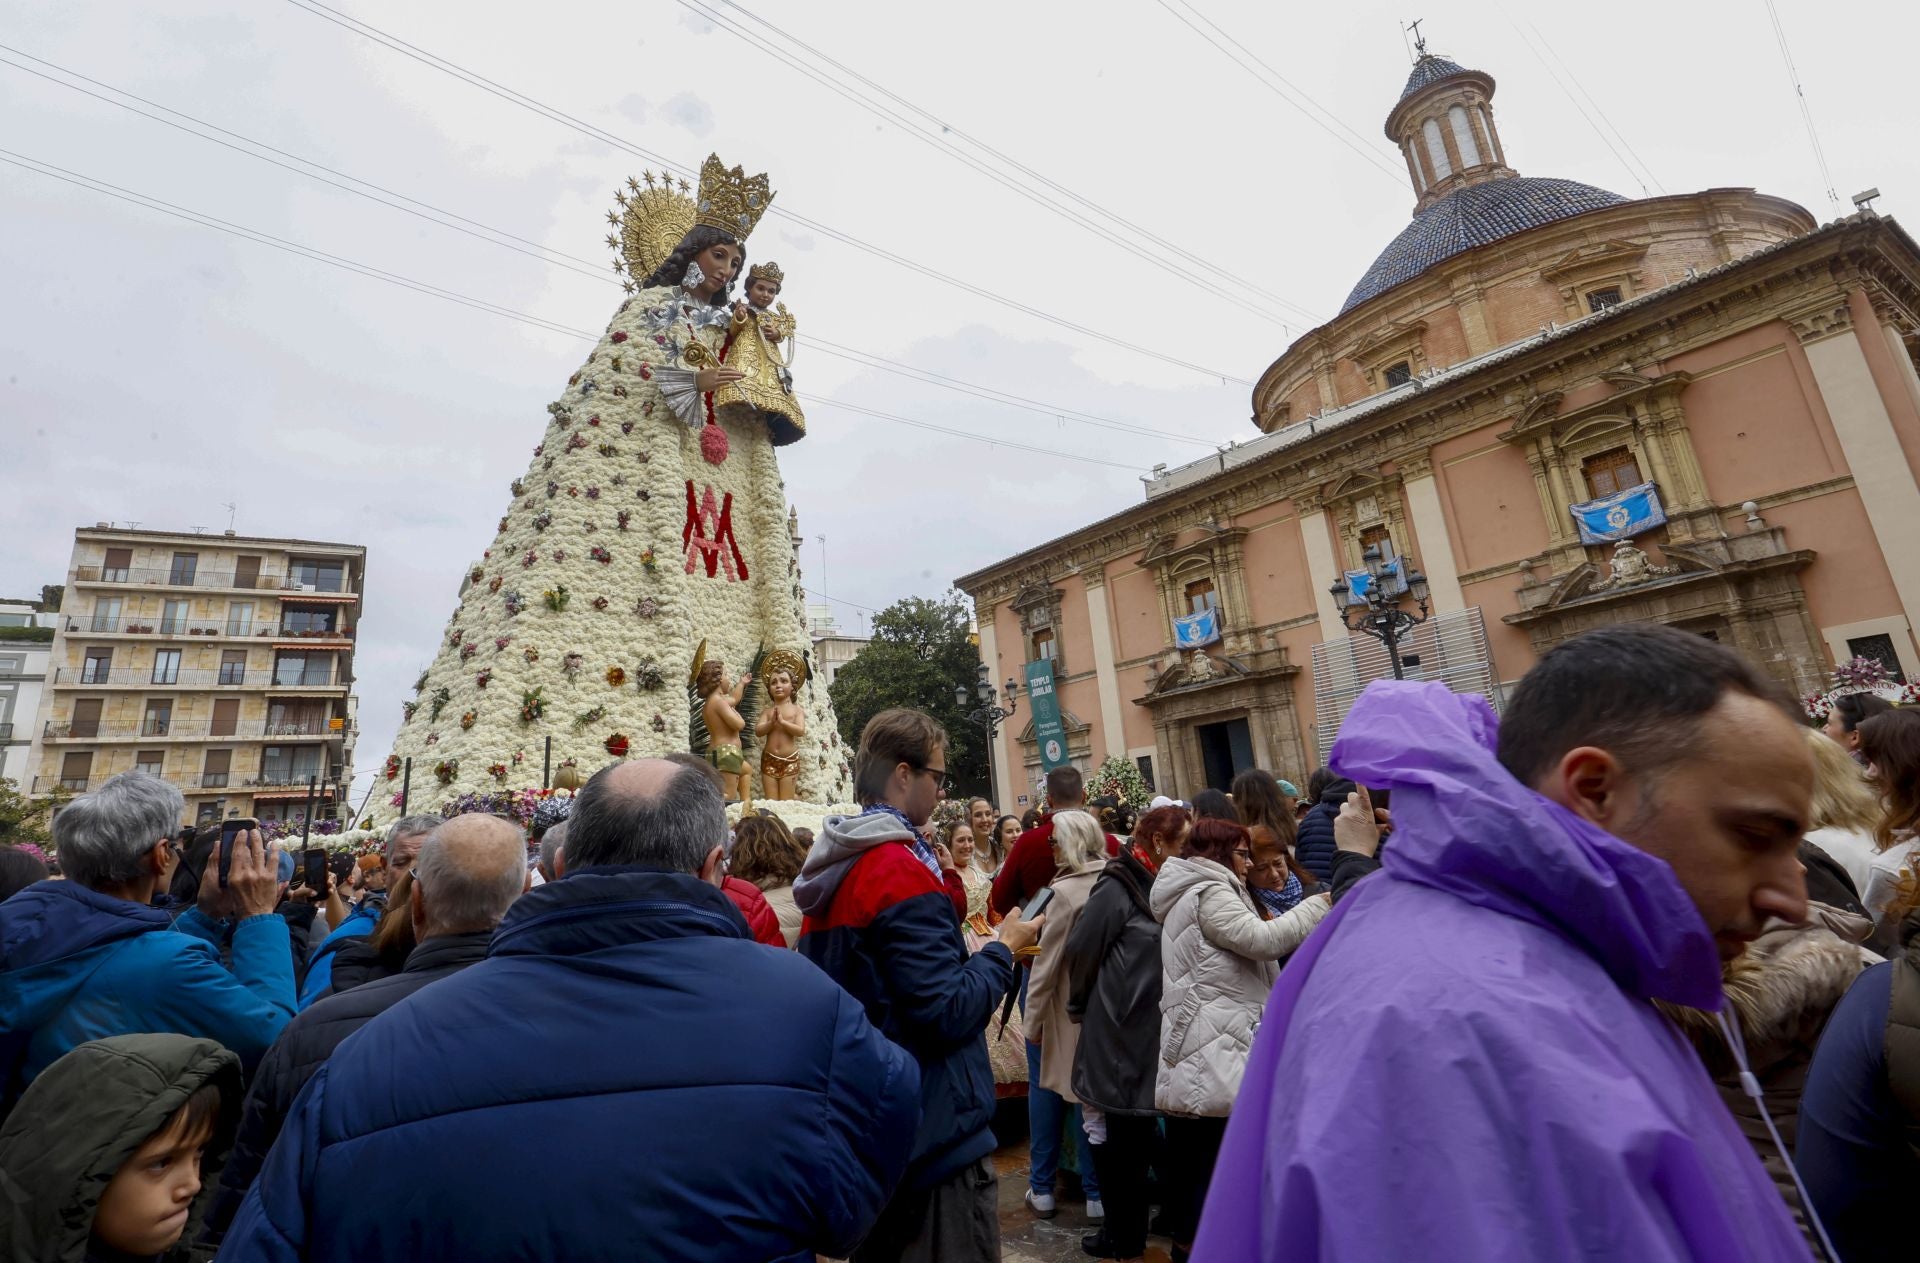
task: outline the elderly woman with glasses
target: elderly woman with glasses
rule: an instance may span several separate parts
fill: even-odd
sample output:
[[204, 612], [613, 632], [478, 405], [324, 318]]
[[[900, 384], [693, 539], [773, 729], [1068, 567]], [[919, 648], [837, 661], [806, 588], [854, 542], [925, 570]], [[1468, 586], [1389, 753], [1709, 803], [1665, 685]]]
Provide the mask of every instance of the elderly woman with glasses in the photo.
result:
[[1245, 882], [1253, 863], [1251, 835], [1246, 827], [1225, 818], [1196, 819], [1181, 855], [1165, 860], [1148, 896], [1153, 915], [1162, 923], [1161, 1056], [1156, 1075], [1155, 1104], [1165, 1115], [1172, 1188], [1169, 1194], [1170, 1232], [1179, 1258], [1189, 1249], [1229, 1114], [1240, 1089], [1254, 1033], [1283, 959], [1295, 951], [1332, 906], [1327, 895], [1313, 896], [1273, 920], [1263, 920]]

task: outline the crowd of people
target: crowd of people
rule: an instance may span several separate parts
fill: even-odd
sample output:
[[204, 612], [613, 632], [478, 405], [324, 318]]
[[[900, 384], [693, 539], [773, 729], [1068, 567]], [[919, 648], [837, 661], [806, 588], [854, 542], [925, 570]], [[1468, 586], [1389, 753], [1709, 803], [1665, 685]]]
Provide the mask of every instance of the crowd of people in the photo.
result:
[[996, 1076], [1025, 1071], [1025, 1215], [1054, 1218], [1070, 1171], [1085, 1202], [1088, 1256], [1137, 1261], [1157, 1233], [1176, 1259], [1896, 1259], [1916, 1248], [1901, 1203], [1920, 1171], [1920, 716], [1863, 696], [1807, 729], [1767, 677], [1722, 645], [1655, 626], [1591, 632], [1544, 655], [1496, 717], [1484, 701], [1429, 684], [1374, 684], [1347, 715], [1331, 762], [1294, 783], [1257, 767], [1185, 801], [1090, 801], [1074, 767], [1047, 773], [1043, 808], [1020, 820], [984, 797], [948, 803], [947, 734], [915, 709], [882, 711], [863, 730], [854, 768], [859, 814], [829, 817], [814, 837], [762, 811], [729, 826], [719, 777], [690, 755], [612, 763], [527, 829], [500, 815], [406, 816], [387, 829], [381, 854], [329, 868], [322, 890], [256, 831], [223, 842], [180, 830], [181, 793], [157, 777], [127, 772], [67, 804], [53, 821], [58, 880], [32, 855], [0, 848], [0, 1237], [8, 1260], [647, 1258], [968, 1261], [1000, 1258]]

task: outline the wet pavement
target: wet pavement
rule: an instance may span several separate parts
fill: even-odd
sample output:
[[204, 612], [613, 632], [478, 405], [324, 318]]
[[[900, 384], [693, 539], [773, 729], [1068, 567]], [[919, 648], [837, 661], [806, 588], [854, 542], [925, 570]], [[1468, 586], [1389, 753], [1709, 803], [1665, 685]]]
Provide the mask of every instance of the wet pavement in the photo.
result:
[[[1065, 1188], [1057, 1190], [1057, 1213], [1051, 1220], [1038, 1218], [1024, 1203], [1023, 1195], [1028, 1186], [1028, 1149], [1023, 1122], [1008, 1127], [1008, 1106], [1003, 1106], [995, 1131], [1007, 1140], [993, 1156], [999, 1179], [1000, 1216], [1003, 1263], [1083, 1263], [1091, 1257], [1081, 1249], [1081, 1238], [1098, 1227], [1086, 1218], [1084, 1201], [1075, 1192], [1070, 1201]], [[1145, 1257], [1150, 1263], [1168, 1263], [1170, 1242], [1164, 1237], [1150, 1238]], [[1015, 1103], [1010, 1108], [1023, 1112], [1023, 1106]], [[1062, 1185], [1068, 1183], [1063, 1172]]]

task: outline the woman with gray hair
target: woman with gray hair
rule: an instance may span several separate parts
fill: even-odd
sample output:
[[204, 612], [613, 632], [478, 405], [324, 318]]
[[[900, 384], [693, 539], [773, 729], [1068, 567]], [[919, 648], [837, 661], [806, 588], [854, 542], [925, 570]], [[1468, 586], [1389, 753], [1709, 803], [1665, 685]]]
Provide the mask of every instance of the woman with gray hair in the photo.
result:
[[[273, 912], [279, 896], [278, 850], [254, 829], [235, 838], [227, 881], [221, 882], [217, 853], [199, 887], [196, 906], [174, 919], [152, 902], [166, 888], [178, 859], [176, 834], [185, 803], [177, 787], [146, 773], [127, 772], [67, 804], [53, 820], [54, 843], [67, 881], [38, 883], [0, 904], [0, 1106], [44, 1067], [82, 1042], [113, 1035], [168, 1032], [216, 1039], [252, 1065], [273, 1041], [294, 1013], [293, 964], [287, 922]], [[231, 966], [222, 966], [222, 948], [230, 949]]]

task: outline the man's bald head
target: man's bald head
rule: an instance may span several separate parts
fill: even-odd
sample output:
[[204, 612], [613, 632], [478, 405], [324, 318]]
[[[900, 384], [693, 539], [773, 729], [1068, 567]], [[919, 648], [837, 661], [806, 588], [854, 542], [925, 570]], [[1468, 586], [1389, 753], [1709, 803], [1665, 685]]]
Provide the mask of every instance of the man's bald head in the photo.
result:
[[615, 763], [600, 770], [576, 796], [565, 843], [565, 866], [569, 874], [590, 866], [633, 865], [680, 873], [699, 874], [715, 846], [724, 846], [727, 836], [724, 801], [717, 786], [705, 770], [674, 759], [640, 759]]
[[492, 930], [528, 884], [525, 836], [518, 827], [497, 817], [480, 814], [458, 815], [429, 832], [413, 865], [414, 889], [413, 913], [418, 937]]

